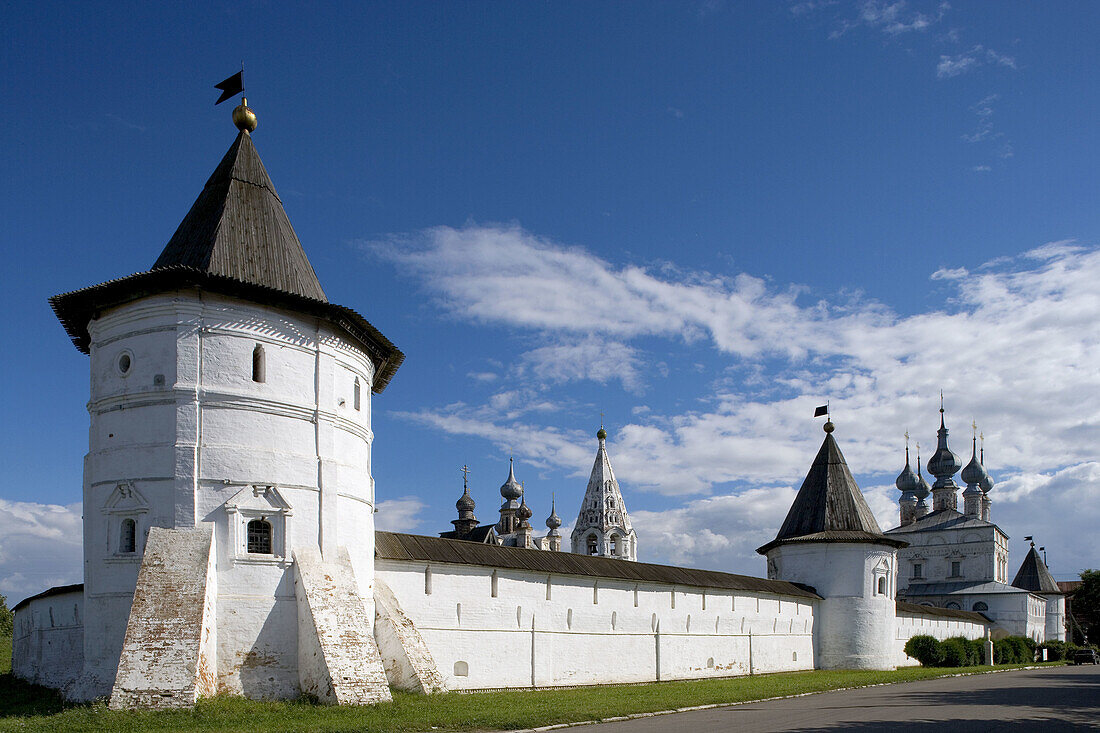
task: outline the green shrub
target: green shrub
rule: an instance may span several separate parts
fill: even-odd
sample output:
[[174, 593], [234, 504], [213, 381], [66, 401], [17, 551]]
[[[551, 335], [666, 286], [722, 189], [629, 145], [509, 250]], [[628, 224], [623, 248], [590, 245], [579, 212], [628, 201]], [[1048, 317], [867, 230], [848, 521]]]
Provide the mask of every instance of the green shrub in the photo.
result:
[[1072, 656], [1071, 653], [1067, 655], [1069, 645], [1063, 641], [1054, 640], [1043, 643], [1039, 648], [1047, 650], [1047, 657], [1048, 661], [1060, 661]]
[[1018, 654], [1016, 646], [1007, 639], [999, 639], [994, 641], [994, 664], [1011, 664], [1018, 663]]
[[983, 637], [978, 639], [970, 639], [969, 643], [973, 651], [974, 664], [986, 664], [984, 648], [985, 650], [985, 641]]
[[906, 642], [904, 650], [908, 657], [918, 660], [922, 666], [930, 667], [935, 666], [940, 666], [942, 659], [939, 642], [933, 637], [929, 635], [915, 635]]
[[940, 642], [939, 647], [942, 657], [942, 665], [948, 667], [954, 667], [971, 666], [977, 664], [973, 648], [969, 640], [963, 637], [953, 637]]
[[1026, 637], [1017, 636], [1007, 637], [1006, 640], [1013, 644], [1016, 650], [1016, 663], [1028, 663], [1034, 660], [1034, 642]]

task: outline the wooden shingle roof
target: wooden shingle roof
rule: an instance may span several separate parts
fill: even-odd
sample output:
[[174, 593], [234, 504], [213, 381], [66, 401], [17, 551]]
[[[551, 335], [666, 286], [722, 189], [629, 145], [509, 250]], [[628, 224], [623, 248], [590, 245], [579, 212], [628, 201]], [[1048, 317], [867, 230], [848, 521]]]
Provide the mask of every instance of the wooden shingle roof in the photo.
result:
[[247, 131], [243, 129], [206, 183], [202, 191], [153, 266], [153, 270], [181, 266], [327, 302], [327, 298], [286, 214], [281, 201]]
[[795, 583], [732, 574], [723, 572], [635, 562], [614, 558], [582, 555], [566, 552], [536, 550], [408, 534], [377, 531], [375, 535], [376, 557], [380, 559], [447, 563], [601, 578], [785, 595], [811, 600], [820, 598], [811, 588]]
[[909, 544], [883, 534], [852, 475], [832, 433], [828, 433], [775, 539], [757, 550], [762, 554], [780, 544], [792, 542], [871, 542], [903, 547]]
[[104, 311], [147, 296], [177, 290], [200, 290], [243, 299], [324, 319], [352, 338], [370, 357], [376, 369], [371, 391], [381, 393], [405, 358], [403, 353], [364, 317], [352, 309], [329, 302], [286, 215], [281, 202], [247, 132], [241, 131], [153, 266], [151, 270], [52, 297], [48, 301], [76, 347], [85, 354], [90, 348], [89, 321]]
[[1038, 593], [1051, 594], [1062, 594], [1063, 592], [1042, 560], [1034, 546], [1032, 545], [1012, 583], [1014, 587]]

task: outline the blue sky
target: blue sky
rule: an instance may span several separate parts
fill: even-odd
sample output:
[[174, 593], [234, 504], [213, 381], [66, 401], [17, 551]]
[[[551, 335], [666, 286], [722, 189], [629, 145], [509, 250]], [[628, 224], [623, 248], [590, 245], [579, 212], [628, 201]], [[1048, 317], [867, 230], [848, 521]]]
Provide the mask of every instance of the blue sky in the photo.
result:
[[511, 452], [538, 520], [547, 514], [552, 491], [568, 527], [575, 518], [604, 412], [611, 456], [638, 531], [641, 558], [762, 575], [764, 562], [751, 550], [773, 536], [822, 437], [812, 407], [831, 399], [841, 445], [883, 526], [896, 524], [896, 477], [907, 429], [930, 456], [943, 388], [954, 451], [968, 458], [972, 419], [985, 434], [995, 519], [1012, 537], [1012, 571], [1023, 558], [1023, 535], [1036, 535], [1059, 579], [1100, 563], [1093, 537], [1100, 510], [1100, 388], [1098, 139], [1096, 4], [864, 2], [738, 3], [208, 3], [14, 4], [3, 10], [0, 209], [5, 255], [0, 383], [7, 416], [0, 427], [0, 591], [15, 597], [79, 577], [80, 473], [87, 442], [87, 360], [68, 343], [46, 297], [150, 267], [233, 138], [229, 104], [214, 108], [215, 84], [245, 62], [247, 95], [261, 122], [254, 140], [330, 299], [359, 310], [407, 353], [406, 363], [374, 405], [375, 470], [382, 526], [428, 533], [449, 530], [466, 463], [479, 517], [491, 522]]

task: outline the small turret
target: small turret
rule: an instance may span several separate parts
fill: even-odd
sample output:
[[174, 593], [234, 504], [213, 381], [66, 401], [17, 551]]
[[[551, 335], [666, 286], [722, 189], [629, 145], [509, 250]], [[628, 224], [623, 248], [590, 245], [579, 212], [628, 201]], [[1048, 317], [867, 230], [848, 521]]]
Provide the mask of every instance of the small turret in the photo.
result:
[[520, 505], [517, 508], [515, 514], [517, 521], [515, 532], [516, 535], [515, 546], [519, 547], [528, 548], [532, 547], [532, 527], [529, 520], [533, 514], [532, 510], [526, 504], [525, 497], [521, 495]]
[[900, 500], [900, 525], [905, 526], [912, 523], [915, 519], [916, 510], [918, 502], [916, 493], [919, 486], [918, 478], [910, 466], [908, 439], [908, 433], [906, 433], [905, 466], [897, 478], [895, 484], [898, 490], [902, 492]]
[[506, 535], [513, 533], [516, 528], [515, 513], [520, 504], [517, 500], [523, 496], [523, 488], [516, 479], [514, 472], [514, 461], [510, 456], [509, 463], [509, 474], [507, 479], [500, 489], [500, 493], [504, 500], [500, 508], [500, 520], [497, 526], [497, 534]]
[[914, 520], [919, 519], [928, 514], [929, 508], [926, 500], [931, 493], [931, 488], [921, 472], [921, 465], [918, 442], [917, 447], [917, 478], [918, 482], [915, 494], [917, 501], [914, 512]]
[[558, 530], [562, 525], [562, 520], [556, 513], [556, 499], [552, 494], [552, 506], [551, 513], [544, 522], [549, 530], [547, 536], [550, 551], [561, 551], [561, 536]]
[[478, 525], [478, 520], [474, 513], [476, 505], [468, 490], [468, 466], [463, 466], [464, 488], [463, 494], [456, 502], [456, 508], [458, 512], [458, 519], [451, 521], [459, 538], [469, 535]]
[[941, 424], [937, 434], [937, 450], [929, 461], [927, 467], [929, 471], [936, 479], [932, 486], [933, 502], [933, 511], [938, 511], [946, 509], [957, 510], [957, 496], [958, 488], [953, 479], [954, 474], [961, 468], [961, 463], [957, 455], [948, 448], [948, 432], [944, 420], [944, 411], [941, 393]]
[[962, 469], [961, 477], [968, 487], [963, 491], [964, 505], [964, 513], [968, 516], [976, 518], [982, 518], [982, 501], [984, 494], [980, 486], [987, 476], [984, 468], [978, 458], [976, 423], [972, 442], [972, 456], [970, 462]]

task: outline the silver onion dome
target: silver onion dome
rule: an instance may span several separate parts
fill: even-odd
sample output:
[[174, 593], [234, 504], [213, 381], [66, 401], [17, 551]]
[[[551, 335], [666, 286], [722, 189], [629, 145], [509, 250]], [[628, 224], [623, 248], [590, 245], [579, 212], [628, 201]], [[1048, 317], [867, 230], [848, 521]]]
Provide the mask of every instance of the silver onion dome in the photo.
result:
[[556, 501], [552, 501], [552, 508], [551, 513], [547, 518], [545, 522], [547, 528], [553, 531], [561, 527], [562, 523], [562, 519], [556, 514]]
[[505, 483], [501, 486], [500, 491], [503, 498], [509, 501], [519, 499], [523, 494], [523, 489], [515, 477], [514, 470], [513, 459], [510, 458], [509, 476]]

